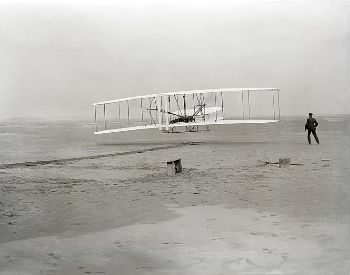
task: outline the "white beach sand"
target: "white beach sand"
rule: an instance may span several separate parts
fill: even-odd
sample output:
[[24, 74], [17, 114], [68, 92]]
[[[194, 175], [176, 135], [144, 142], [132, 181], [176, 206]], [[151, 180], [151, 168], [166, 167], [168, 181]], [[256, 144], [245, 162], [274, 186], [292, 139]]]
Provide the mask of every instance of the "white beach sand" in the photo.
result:
[[[155, 132], [94, 137], [87, 135], [92, 128], [69, 124], [18, 126], [1, 125], [0, 139], [8, 141], [2, 148], [1, 164], [40, 160], [67, 158], [146, 149], [195, 141], [203, 143], [153, 151], [40, 165], [0, 168], [0, 274], [350, 274], [350, 154], [349, 117], [321, 118], [318, 134], [322, 145], [308, 145], [303, 128], [304, 119], [293, 119], [274, 125], [217, 127], [208, 132], [189, 134], [162, 134]], [[173, 177], [165, 175], [165, 160], [182, 157], [184, 172]], [[291, 157], [292, 162], [302, 165], [279, 168], [274, 165], [263, 165], [265, 156], [274, 161], [281, 157]], [[47, 137], [42, 127], [51, 131]]]

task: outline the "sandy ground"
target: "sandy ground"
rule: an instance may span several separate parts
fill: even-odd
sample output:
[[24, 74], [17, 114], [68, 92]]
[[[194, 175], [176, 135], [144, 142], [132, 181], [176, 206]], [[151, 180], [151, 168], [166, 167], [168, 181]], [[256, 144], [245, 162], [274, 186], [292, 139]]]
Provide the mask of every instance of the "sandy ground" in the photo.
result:
[[[270, 139], [267, 134], [261, 133], [259, 141], [254, 141], [259, 134], [241, 141], [225, 139], [220, 141], [209, 138], [202, 144], [129, 154], [43, 165], [5, 168], [0, 170], [1, 191], [0, 210], [0, 274], [350, 274], [350, 234], [349, 135], [343, 131], [325, 131], [319, 133], [323, 144], [310, 146], [305, 143], [304, 133], [295, 134], [285, 133]], [[165, 173], [165, 160], [182, 157], [184, 172], [169, 178]], [[302, 165], [279, 168], [274, 165], [264, 165], [261, 161], [266, 156], [273, 160], [283, 157], [291, 157], [293, 162]], [[207, 135], [215, 136], [215, 131]]]

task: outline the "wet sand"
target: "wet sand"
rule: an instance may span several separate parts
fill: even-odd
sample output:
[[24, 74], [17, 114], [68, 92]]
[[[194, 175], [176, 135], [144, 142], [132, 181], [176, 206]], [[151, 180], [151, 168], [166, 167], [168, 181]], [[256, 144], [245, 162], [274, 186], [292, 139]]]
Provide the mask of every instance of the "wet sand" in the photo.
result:
[[[321, 145], [307, 145], [304, 132], [295, 130], [296, 121], [275, 126], [222, 129], [216, 127], [210, 132], [191, 135], [184, 134], [164, 135], [151, 138], [152, 142], [157, 138], [170, 143], [196, 141], [200, 144], [148, 151], [155, 145], [145, 144], [139, 146], [143, 151], [123, 149], [135, 153], [107, 156], [100, 158], [84, 158], [62, 163], [55, 162], [44, 165], [3, 167], [0, 171], [0, 274], [348, 274], [350, 270], [350, 238], [349, 135], [347, 123], [329, 127], [319, 131]], [[184, 172], [169, 178], [165, 173], [165, 161], [182, 157]], [[281, 157], [291, 157], [292, 161], [303, 165], [280, 168], [262, 163], [267, 156], [272, 162]], [[327, 125], [327, 120], [319, 125]]]

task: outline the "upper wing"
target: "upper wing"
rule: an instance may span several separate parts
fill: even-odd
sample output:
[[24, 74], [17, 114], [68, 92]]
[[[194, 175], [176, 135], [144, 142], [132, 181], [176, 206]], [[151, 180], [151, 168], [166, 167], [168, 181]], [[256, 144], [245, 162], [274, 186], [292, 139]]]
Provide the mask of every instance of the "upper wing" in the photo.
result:
[[101, 105], [116, 103], [121, 102], [136, 100], [138, 100], [150, 98], [154, 98], [158, 96], [160, 94], [149, 94], [151, 95], [139, 96], [131, 97], [116, 99], [112, 100], [104, 101], [93, 103], [94, 106]]
[[236, 92], [253, 91], [251, 92], [258, 91], [270, 91], [279, 90], [276, 88], [224, 88], [220, 89], [211, 89], [195, 90], [181, 91], [171, 92], [152, 94], [141, 96], [128, 97], [124, 98], [117, 99], [93, 103], [93, 105], [101, 105], [115, 103], [133, 100], [150, 98], [154, 98], [158, 96], [169, 95], [167, 96], [178, 95], [185, 95], [202, 94], [211, 93], [232, 92]]
[[271, 88], [266, 87], [262, 88], [231, 88], [213, 89], [193, 90], [185, 91], [181, 91], [171, 92], [161, 93], [161, 95], [170, 95], [168, 96], [175, 95], [184, 95], [201, 94], [212, 93], [231, 92], [236, 92], [253, 91], [251, 92], [258, 91], [268, 91], [279, 90], [276, 88]]

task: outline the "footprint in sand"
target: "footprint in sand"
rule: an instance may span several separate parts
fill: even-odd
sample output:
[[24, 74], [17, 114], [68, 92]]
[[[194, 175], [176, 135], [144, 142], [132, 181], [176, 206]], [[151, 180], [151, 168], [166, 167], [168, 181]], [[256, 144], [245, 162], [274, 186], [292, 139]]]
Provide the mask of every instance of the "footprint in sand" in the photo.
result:
[[247, 258], [238, 258], [238, 259], [231, 261], [231, 268], [239, 268], [241, 270], [243, 268], [247, 268], [253, 266], [257, 267], [261, 267], [252, 261]]
[[250, 232], [250, 235], [257, 236], [265, 234], [262, 232]]
[[287, 262], [288, 260], [289, 253], [282, 253], [281, 258], [282, 258], [282, 262]]
[[137, 267], [135, 268], [136, 270], [141, 269], [152, 269], [152, 267], [144, 266], [140, 266], [142, 267]]
[[112, 242], [118, 247], [123, 247], [123, 245], [119, 242]]
[[264, 248], [262, 249], [263, 253], [273, 254], [273, 252], [277, 249], [270, 249]]
[[50, 253], [47, 255], [56, 260], [57, 260], [61, 258], [62, 257], [53, 253]]
[[11, 257], [7, 255], [8, 256], [4, 256], [3, 259], [8, 262], [12, 262], [12, 261]]

